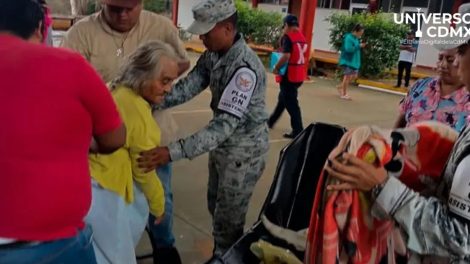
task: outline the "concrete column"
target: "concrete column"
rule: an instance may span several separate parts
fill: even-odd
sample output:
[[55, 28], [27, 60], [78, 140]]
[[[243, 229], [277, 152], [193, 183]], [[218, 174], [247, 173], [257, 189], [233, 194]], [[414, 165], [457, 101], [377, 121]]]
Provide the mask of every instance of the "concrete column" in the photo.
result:
[[[306, 39], [308, 47], [307, 50], [306, 67], [306, 71], [308, 68], [308, 63], [312, 49], [311, 45], [312, 41], [313, 34], [313, 30], [315, 15], [317, 3], [317, 0], [302, 0], [300, 14], [300, 28], [304, 35]], [[297, 1], [295, 0], [290, 0], [293, 1]]]
[[300, 18], [301, 12], [302, 0], [290, 0], [288, 6], [288, 12], [289, 14], [293, 14]]
[[177, 27], [178, 25], [178, 18], [179, 4], [179, 0], [171, 0], [173, 1], [172, 6], [172, 20], [175, 26]]

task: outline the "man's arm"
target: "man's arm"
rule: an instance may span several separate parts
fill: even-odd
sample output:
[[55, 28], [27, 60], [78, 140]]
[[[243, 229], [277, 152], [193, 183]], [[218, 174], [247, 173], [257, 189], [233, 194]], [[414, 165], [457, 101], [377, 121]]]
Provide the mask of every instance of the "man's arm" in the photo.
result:
[[111, 153], [124, 145], [126, 141], [126, 129], [121, 119], [116, 106], [106, 86], [98, 75], [90, 65], [81, 56], [76, 55], [77, 66], [73, 73], [76, 77], [75, 85], [81, 101], [86, 110], [89, 112], [92, 121], [94, 141], [91, 145], [91, 151], [102, 153]]
[[[183, 158], [187, 158], [191, 159], [201, 154], [214, 149], [229, 138], [234, 132], [240, 123], [246, 119], [246, 113], [253, 97], [257, 96], [255, 92], [262, 91], [261, 86], [266, 84], [264, 79], [259, 80], [255, 72], [248, 67], [242, 67], [235, 73], [230, 81], [225, 88], [222, 96], [219, 102], [215, 116], [204, 129], [188, 137], [177, 142], [172, 143], [168, 146], [172, 162]], [[243, 85], [243, 90], [239, 89]]]
[[191, 159], [202, 154], [210, 151], [214, 149], [230, 137], [238, 126], [240, 119], [227, 113], [222, 113], [215, 116], [206, 127], [194, 134], [186, 138], [170, 144], [168, 147], [170, 154], [171, 161], [176, 161], [185, 158]]
[[416, 50], [416, 49], [409, 45], [402, 45], [398, 48], [401, 50], [406, 50], [410, 52], [415, 52]]
[[250, 105], [255, 104], [264, 96], [266, 81], [265, 73], [258, 72], [258, 76], [252, 69], [246, 67], [242, 67], [235, 73], [230, 81], [225, 88], [214, 117], [205, 128], [194, 134], [186, 138], [170, 144], [168, 147], [158, 147], [146, 152], [142, 153], [139, 159], [139, 166], [147, 171], [153, 170], [156, 166], [160, 166], [166, 164], [171, 161], [176, 161], [183, 158], [193, 158], [205, 152], [215, 149], [232, 135], [239, 125], [245, 121], [247, 117], [247, 112]]
[[401, 50], [409, 50], [410, 46], [408, 45], [400, 45], [399, 48]]
[[90, 61], [90, 56], [91, 56], [88, 45], [86, 43], [86, 36], [87, 35], [83, 34], [82, 26], [80, 22], [70, 28], [65, 35], [60, 45], [62, 47], [71, 49], [79, 53], [83, 56], [84, 56], [87, 61]]
[[[388, 219], [393, 218], [399, 225], [406, 235], [407, 248], [421, 255], [435, 255], [462, 259], [470, 256], [470, 232], [468, 222], [470, 218], [469, 206], [465, 204], [463, 208], [459, 207], [461, 215], [468, 215], [467, 219], [454, 217], [445, 201], [434, 197], [426, 198], [413, 191], [395, 177], [387, 175], [387, 171], [382, 167], [377, 167], [349, 153], [343, 153], [341, 162], [335, 159], [329, 159], [326, 169], [330, 176], [339, 179], [338, 183], [327, 186], [328, 191], [354, 190], [370, 192], [374, 201], [371, 211], [372, 215], [379, 219]], [[460, 180], [453, 183], [463, 190], [455, 190], [455, 193], [461, 197], [468, 194], [468, 171], [470, 171], [470, 157], [459, 164], [456, 172], [453, 176], [453, 181]], [[454, 189], [452, 185], [451, 196]], [[465, 184], [459, 184], [462, 180]]]
[[126, 126], [122, 123], [118, 128], [109, 132], [99, 135], [94, 135], [94, 141], [91, 148], [90, 147], [90, 152], [96, 153], [107, 154], [112, 153], [121, 147], [125, 144], [126, 134]]
[[406, 127], [406, 120], [405, 115], [404, 113], [400, 113], [396, 121], [395, 122], [393, 129], [394, 128], [402, 128]]
[[388, 215], [398, 222], [407, 235], [407, 247], [418, 254], [427, 255], [437, 255], [447, 257], [451, 255], [461, 257], [470, 255], [470, 232], [468, 222], [452, 216], [444, 202], [434, 197], [426, 198], [413, 191], [394, 177], [391, 176], [378, 196], [372, 209], [372, 213], [377, 216], [383, 217]]
[[282, 50], [283, 54], [282, 56], [277, 63], [274, 68], [274, 73], [279, 72], [280, 68], [286, 63], [289, 61], [292, 50], [292, 43], [287, 35], [284, 35], [281, 41], [282, 45]]

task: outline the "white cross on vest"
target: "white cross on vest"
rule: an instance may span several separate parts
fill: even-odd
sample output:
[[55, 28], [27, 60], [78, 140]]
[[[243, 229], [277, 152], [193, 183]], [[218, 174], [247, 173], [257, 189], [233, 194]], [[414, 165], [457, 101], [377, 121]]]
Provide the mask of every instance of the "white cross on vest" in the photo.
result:
[[300, 52], [298, 61], [296, 63], [300, 65], [305, 64], [305, 57], [304, 55], [307, 51], [307, 44], [303, 43], [296, 43], [298, 48]]

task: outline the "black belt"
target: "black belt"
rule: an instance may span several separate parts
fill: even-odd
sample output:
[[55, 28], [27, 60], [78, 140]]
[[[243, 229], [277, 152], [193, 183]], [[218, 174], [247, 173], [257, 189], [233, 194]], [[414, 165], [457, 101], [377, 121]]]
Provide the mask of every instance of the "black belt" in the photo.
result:
[[0, 246], [0, 250], [15, 249], [19, 248], [24, 247], [32, 246], [40, 244], [40, 242], [36, 242], [22, 241], [16, 241], [11, 243], [5, 244], [1, 244]]

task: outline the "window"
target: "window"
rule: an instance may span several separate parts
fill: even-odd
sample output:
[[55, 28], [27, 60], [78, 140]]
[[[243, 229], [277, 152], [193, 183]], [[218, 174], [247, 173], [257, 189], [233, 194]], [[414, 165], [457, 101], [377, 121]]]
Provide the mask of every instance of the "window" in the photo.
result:
[[353, 4], [355, 3], [351, 4], [350, 8], [349, 9], [351, 14], [361, 13], [368, 10], [368, 4]]
[[429, 3], [429, 0], [403, 0], [403, 6], [421, 7], [428, 7]]
[[348, 10], [350, 6], [350, 0], [318, 0], [317, 5], [317, 6], [321, 8], [334, 9], [344, 9]]
[[289, 4], [289, 0], [259, 0], [259, 3], [272, 4], [283, 5], [287, 5]]

